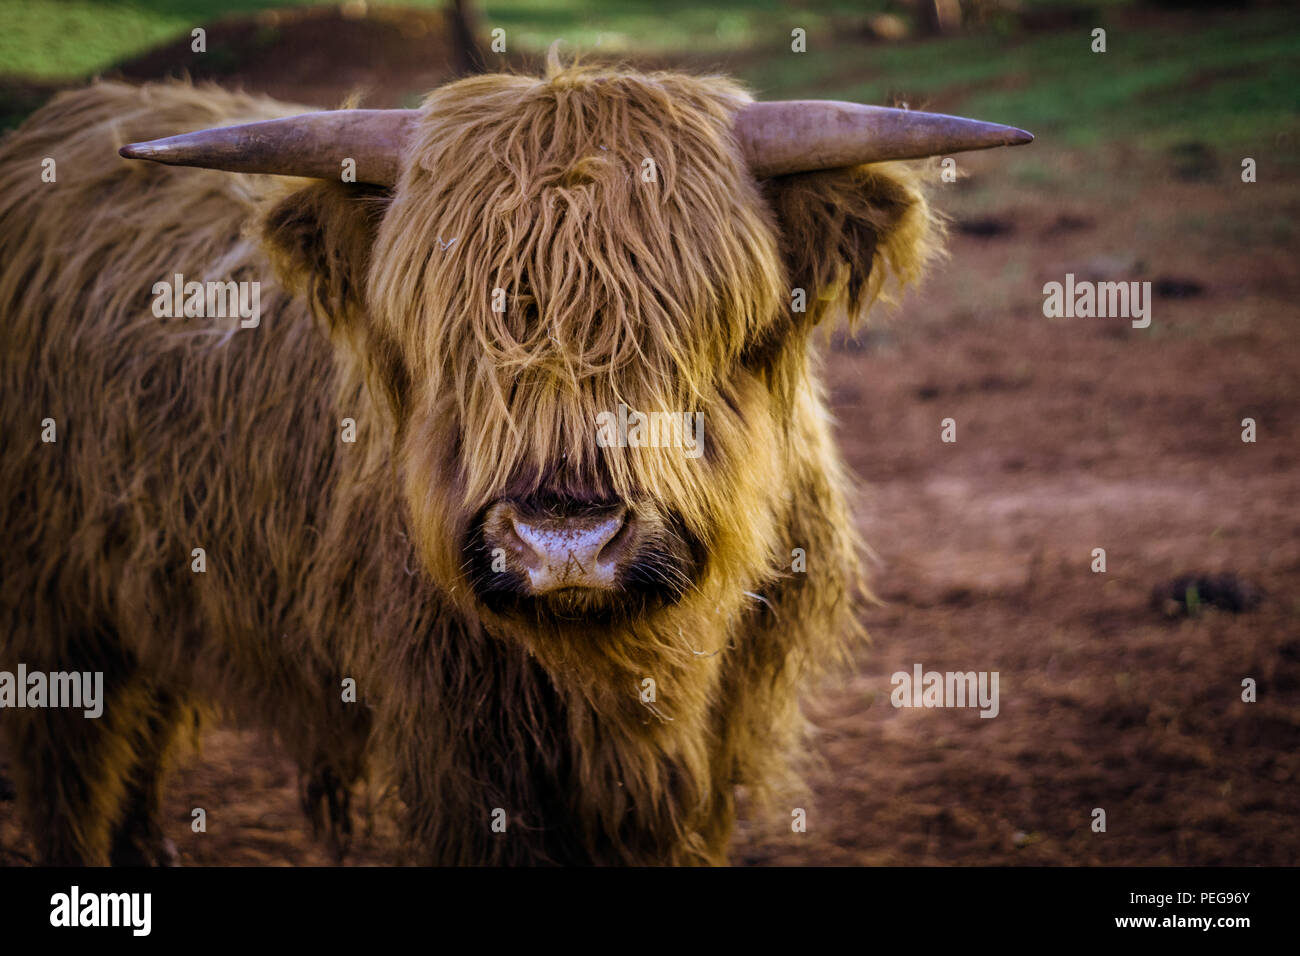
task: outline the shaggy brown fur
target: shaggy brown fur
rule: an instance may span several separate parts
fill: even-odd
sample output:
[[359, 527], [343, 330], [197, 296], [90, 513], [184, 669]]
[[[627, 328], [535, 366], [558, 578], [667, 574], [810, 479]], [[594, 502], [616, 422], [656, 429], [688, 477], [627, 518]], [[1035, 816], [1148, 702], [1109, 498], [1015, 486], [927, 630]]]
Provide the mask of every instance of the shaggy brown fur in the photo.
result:
[[[57, 98], [0, 146], [0, 311], [5, 339], [0, 509], [13, 545], [2, 553], [3, 668], [104, 670], [110, 692], [100, 721], [55, 710], [4, 711], [0, 719], [19, 759], [21, 796], [46, 860], [99, 862], [151, 857], [161, 770], [199, 703], [275, 730], [302, 764], [356, 780], [368, 759], [399, 787], [412, 844], [424, 862], [722, 863], [741, 785], [756, 793], [783, 779], [803, 729], [795, 695], [853, 636], [858, 570], [845, 472], [834, 447], [808, 332], [841, 305], [858, 314], [890, 274], [910, 280], [937, 248], [937, 225], [907, 167], [879, 165], [755, 182], [729, 131], [746, 94], [726, 79], [551, 66], [545, 77], [476, 76], [429, 95], [395, 190], [155, 167], [117, 159], [122, 143], [297, 112], [285, 104], [174, 84], [136, 89], [108, 83]], [[510, 615], [479, 600], [471, 571], [474, 523], [493, 500], [541, 494], [625, 502], [695, 563], [672, 600], [588, 620]], [[261, 327], [242, 331], [235, 320], [153, 318], [151, 285], [180, 272], [188, 278], [261, 281]], [[637, 410], [701, 410], [707, 451], [695, 460], [672, 448], [597, 448], [594, 416], [622, 402]], [[342, 677], [356, 677], [361, 704], [340, 702]], [[42, 157], [57, 159], [58, 184], [39, 182]], [[57, 419], [58, 443], [40, 443], [43, 418]], [[207, 573], [190, 571], [192, 548], [207, 549]], [[341, 419], [357, 421], [357, 443], [340, 442]], [[790, 310], [794, 286], [808, 290], [808, 311]], [[807, 551], [807, 573], [790, 572], [792, 549]], [[653, 708], [640, 700], [645, 677], [657, 684]], [[657, 183], [640, 178], [646, 156], [657, 164]], [[491, 311], [494, 288], [508, 296], [505, 314]], [[494, 808], [506, 811], [506, 833], [491, 829]]]

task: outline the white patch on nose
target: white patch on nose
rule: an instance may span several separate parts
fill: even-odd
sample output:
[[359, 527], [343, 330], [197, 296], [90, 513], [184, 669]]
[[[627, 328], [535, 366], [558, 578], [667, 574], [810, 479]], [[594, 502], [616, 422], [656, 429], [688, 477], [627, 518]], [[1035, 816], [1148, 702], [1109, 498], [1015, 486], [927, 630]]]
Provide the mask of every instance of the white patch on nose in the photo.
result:
[[617, 534], [624, 524], [624, 516], [620, 514], [595, 523], [540, 522], [531, 524], [518, 520], [513, 521], [514, 531], [533, 553], [538, 566], [527, 568], [531, 586], [538, 591], [567, 586], [613, 586], [617, 565], [615, 561], [602, 562], [598, 560], [601, 551]]

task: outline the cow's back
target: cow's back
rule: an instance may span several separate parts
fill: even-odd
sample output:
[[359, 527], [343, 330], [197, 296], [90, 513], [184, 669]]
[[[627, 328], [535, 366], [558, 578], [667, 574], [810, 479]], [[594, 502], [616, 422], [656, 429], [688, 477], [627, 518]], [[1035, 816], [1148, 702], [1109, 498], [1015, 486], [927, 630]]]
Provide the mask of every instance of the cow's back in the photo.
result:
[[[141, 656], [207, 661], [215, 673], [229, 668], [231, 649], [199, 632], [262, 635], [283, 624], [294, 585], [302, 580], [318, 511], [329, 498], [338, 440], [333, 405], [339, 382], [330, 349], [305, 309], [282, 292], [261, 249], [250, 236], [259, 205], [285, 181], [131, 162], [116, 155], [122, 144], [298, 111], [283, 104], [178, 83], [137, 88], [110, 83], [59, 96], [0, 144], [0, 413], [7, 448], [0, 463], [0, 516], [14, 545], [2, 552], [4, 635], [19, 660], [56, 659], [68, 634], [108, 627]], [[180, 274], [185, 280], [259, 282], [261, 317], [257, 328], [240, 328], [240, 318], [158, 318], [153, 287]], [[45, 158], [54, 160], [54, 182], [41, 181]], [[55, 442], [42, 441], [45, 419], [53, 419]], [[195, 571], [195, 548], [205, 549], [206, 571]]]

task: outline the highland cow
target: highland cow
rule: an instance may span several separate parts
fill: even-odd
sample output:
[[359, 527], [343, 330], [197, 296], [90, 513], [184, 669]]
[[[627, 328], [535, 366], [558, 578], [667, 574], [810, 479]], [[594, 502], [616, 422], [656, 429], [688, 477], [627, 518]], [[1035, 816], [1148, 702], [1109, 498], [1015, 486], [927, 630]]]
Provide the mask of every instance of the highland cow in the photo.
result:
[[[810, 332], [839, 314], [859, 315], [889, 280], [912, 281], [939, 248], [940, 226], [907, 159], [1028, 140], [1027, 133], [970, 120], [838, 103], [758, 104], [728, 79], [550, 64], [544, 77], [481, 75], [434, 90], [418, 110], [309, 113], [269, 100], [175, 83], [134, 88], [110, 82], [58, 96], [0, 145], [0, 313], [3, 317], [2, 668], [104, 673], [103, 716], [47, 707], [0, 711], [28, 824], [45, 862], [166, 862], [170, 853], [159, 823], [162, 778], [178, 744], [212, 711], [272, 730], [337, 814], [363, 773], [392, 781], [416, 858], [437, 863], [723, 863], [741, 789], [758, 799], [791, 777], [802, 732], [798, 690], [839, 658], [858, 632], [859, 550]], [[260, 322], [224, 315], [158, 317], [151, 289], [180, 275], [200, 282], [259, 283]], [[621, 408], [700, 417], [702, 450], [597, 440], [599, 418]], [[54, 159], [55, 182], [41, 182], [43, 159]]]

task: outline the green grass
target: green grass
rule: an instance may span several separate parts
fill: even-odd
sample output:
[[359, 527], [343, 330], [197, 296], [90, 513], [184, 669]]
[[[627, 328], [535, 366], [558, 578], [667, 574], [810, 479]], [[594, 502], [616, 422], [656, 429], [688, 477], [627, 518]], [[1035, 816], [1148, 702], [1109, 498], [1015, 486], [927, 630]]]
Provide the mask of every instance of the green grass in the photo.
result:
[[123, 0], [0, 0], [0, 74], [16, 75], [45, 82], [80, 78], [165, 42], [172, 41], [220, 17], [274, 7], [304, 5], [305, 0]]
[[[478, 4], [484, 28], [503, 27], [510, 45], [542, 50], [559, 38], [575, 50], [650, 54], [735, 50], [789, 38], [792, 27], [802, 27], [811, 35], [828, 33], [835, 18], [884, 8], [890, 0], [820, 0], [808, 7], [776, 0], [710, 0], [703, 4], [687, 0], [499, 0]], [[0, 73], [47, 81], [76, 79], [188, 34], [192, 29], [225, 17], [266, 9], [310, 5], [316, 0], [0, 0]], [[383, 5], [442, 8], [445, 0], [403, 0], [387, 5], [371, 1], [371, 8]]]
[[1209, 139], [1222, 144], [1295, 129], [1300, 106], [1300, 22], [1290, 11], [1270, 10], [1247, 15], [1221, 14], [1202, 18], [1176, 34], [1156, 26], [1108, 29], [1108, 53], [1092, 54], [1086, 30], [996, 40], [986, 35], [970, 35], [913, 44], [831, 49], [808, 63], [796, 55], [777, 55], [738, 72], [766, 96], [810, 95], [884, 103], [900, 96], [917, 108], [939, 95], [971, 116], [1019, 125], [1065, 145], [1086, 146], [1120, 138], [1140, 139], [1147, 148], [1163, 148], [1180, 140]]
[[788, 44], [792, 28], [801, 27], [811, 36], [828, 32], [837, 19], [887, 7], [887, 0], [832, 0], [802, 5], [765, 0], [706, 0], [702, 2], [681, 2], [677, 0], [504, 0], [483, 3], [485, 26], [500, 26], [525, 48], [544, 49], [559, 38], [575, 50], [621, 53], [661, 54], [733, 51], [780, 42]]
[[[1087, 27], [1034, 35], [994, 30], [923, 42], [869, 43], [860, 34], [868, 11], [903, 8], [894, 0], [708, 0], [703, 6], [693, 0], [488, 0], [480, 3], [483, 28], [504, 27], [512, 50], [543, 50], [558, 38], [572, 51], [689, 56], [692, 62], [736, 73], [765, 97], [800, 95], [889, 103], [899, 97], [922, 109], [937, 99], [944, 108], [1028, 128], [1049, 141], [1079, 148], [1128, 138], [1154, 150], [1192, 139], [1227, 145], [1297, 131], [1300, 97], [1300, 18], [1284, 8], [1163, 18], [1129, 27], [1117, 13], [1127, 0], [1093, 0], [1100, 23], [1108, 28], [1108, 53], [1091, 53]], [[311, 2], [303, 0], [0, 0], [0, 73], [43, 82], [73, 82], [223, 16]], [[789, 38], [794, 25], [808, 30], [808, 53], [791, 53]], [[407, 6], [441, 6], [444, 0], [401, 0]], [[1064, 0], [1031, 0], [1040, 6]]]

